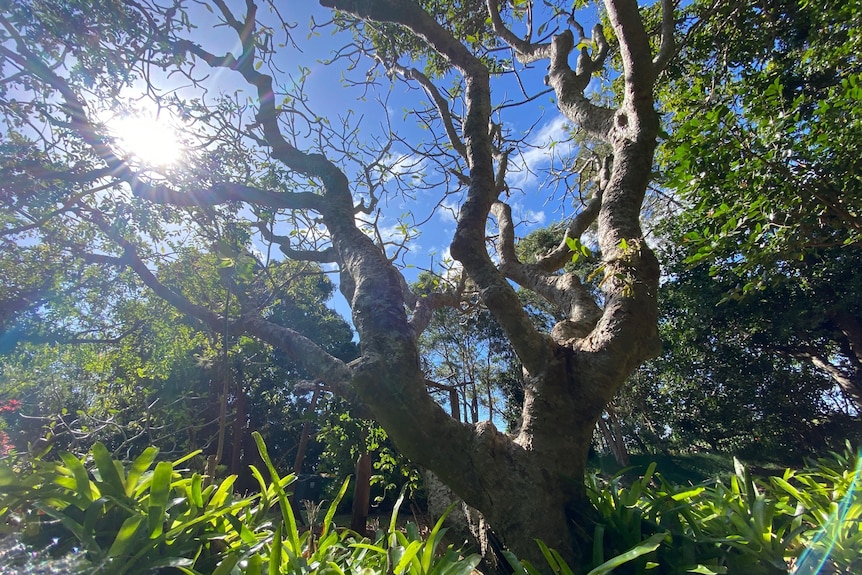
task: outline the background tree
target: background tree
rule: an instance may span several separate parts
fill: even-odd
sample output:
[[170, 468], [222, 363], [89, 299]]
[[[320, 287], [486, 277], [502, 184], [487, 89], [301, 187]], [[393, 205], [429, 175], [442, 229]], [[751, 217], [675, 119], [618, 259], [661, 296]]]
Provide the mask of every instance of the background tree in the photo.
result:
[[763, 317], [771, 317], [777, 324], [784, 314], [802, 313], [803, 301], [795, 303], [772, 290], [753, 293], [738, 301], [721, 303], [732, 286], [709, 275], [709, 266], [702, 263], [691, 266], [680, 261], [681, 255], [666, 254], [667, 272], [673, 279], [664, 284], [659, 303], [663, 311], [659, 326], [665, 348], [661, 356], [641, 367], [616, 402], [628, 443], [640, 451], [733, 453], [738, 456], [790, 464], [810, 454], [838, 448], [845, 440], [858, 438], [858, 421], [854, 422], [855, 409], [829, 376], [809, 363], [775, 351], [775, 334], [764, 334]]
[[[808, 361], [817, 371], [830, 377], [859, 408], [862, 374], [862, 311], [859, 307], [860, 186], [862, 179], [859, 162], [862, 121], [859, 55], [862, 35], [853, 20], [862, 7], [859, 2], [828, 2], [817, 5], [791, 0], [776, 2], [695, 2], [685, 10], [687, 17], [700, 22], [690, 28], [684, 46], [662, 85], [661, 96], [671, 134], [660, 157], [669, 177], [664, 181], [684, 207], [664, 234], [672, 245], [684, 241], [683, 253], [689, 263], [706, 263], [715, 285], [726, 290], [726, 301], [719, 306], [722, 315], [738, 318], [749, 345], [765, 353], [779, 354], [789, 361]], [[704, 288], [698, 272], [682, 279]], [[736, 303], [740, 297], [750, 297], [752, 302]]]
[[[247, 463], [255, 461], [256, 450], [249, 431], [257, 429], [267, 440], [271, 456], [285, 469], [292, 469], [304, 420], [317, 418], [309, 410], [308, 392], [301, 388], [312, 377], [276, 350], [247, 336], [230, 337], [229, 348], [224, 354], [223, 333], [211, 331], [155, 296], [133, 290], [124, 297], [117, 293], [92, 292], [103, 303], [102, 319], [120, 336], [100, 339], [59, 329], [64, 326], [46, 321], [45, 317], [73, 317], [70, 302], [48, 296], [37, 315], [43, 328], [50, 325], [54, 331], [34, 333], [18, 332], [18, 346], [3, 357], [0, 389], [3, 397], [18, 398], [23, 416], [12, 437], [23, 452], [48, 430], [55, 445], [78, 452], [85, 451], [98, 440], [120, 455], [133, 455], [154, 444], [169, 456], [202, 448], [205, 456], [217, 456], [212, 463], [241, 476], [239, 488], [257, 484], [248, 474]], [[335, 288], [316, 265], [287, 262], [271, 265], [266, 272], [281, 283], [280, 299], [271, 302], [263, 312], [279, 325], [289, 322], [306, 326], [321, 346], [347, 359], [356, 354], [349, 325], [325, 305]], [[214, 305], [225, 298], [229, 291], [222, 278], [233, 263], [217, 255], [188, 250], [157, 273], [163, 284], [181, 287], [193, 301]], [[314, 470], [321, 446], [307, 452], [305, 470]]]

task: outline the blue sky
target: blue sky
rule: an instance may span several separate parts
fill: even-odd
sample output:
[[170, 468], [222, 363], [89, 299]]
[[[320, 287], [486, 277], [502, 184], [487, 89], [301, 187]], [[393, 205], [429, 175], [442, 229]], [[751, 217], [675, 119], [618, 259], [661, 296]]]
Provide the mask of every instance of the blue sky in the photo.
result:
[[[521, 154], [512, 157], [507, 181], [513, 191], [509, 199], [516, 221], [521, 221], [516, 233], [521, 236], [536, 228], [569, 217], [576, 207], [553, 198], [545, 171], [555, 159], [558, 165], [575, 150], [569, 139], [570, 123], [557, 111], [552, 94], [545, 94], [523, 107], [509, 109], [499, 118], [513, 138], [526, 138]], [[387, 202], [380, 201], [382, 209], [377, 224], [382, 234], [396, 234], [402, 216], [410, 212], [414, 223], [426, 221], [418, 230], [419, 236], [411, 242], [410, 251], [403, 261], [416, 267], [404, 270], [409, 280], [421, 269], [436, 264], [449, 257], [449, 245], [456, 223], [460, 195], [453, 195], [441, 200], [443, 189], [417, 191], [412, 199], [393, 194]], [[311, 69], [306, 86], [318, 114], [344, 114], [345, 105], [364, 117], [363, 125], [370, 133], [379, 132], [383, 113], [372, 97], [359, 101], [360, 89], [343, 87], [338, 71], [317, 61], [330, 57], [331, 52], [350, 40], [348, 33], [331, 36], [324, 33], [301, 42], [307, 67]], [[418, 141], [429, 136], [428, 132], [418, 128], [412, 115], [406, 115], [402, 112], [430, 99], [423, 92], [398, 82], [390, 87], [382, 77], [378, 96], [385, 99], [390, 121], [401, 134]], [[438, 168], [423, 158], [412, 155], [408, 149], [396, 143], [390, 151], [393, 162], [434, 178], [435, 174], [427, 173]], [[494, 80], [492, 97], [495, 104], [524, 99], [523, 91], [512, 74]], [[527, 69], [516, 63], [522, 85], [530, 96], [546, 90], [543, 80], [546, 64], [540, 61]], [[301, 39], [303, 25], [313, 16], [318, 23], [329, 19], [327, 12], [309, 3], [284, 16], [298, 21], [297, 37]], [[342, 314], [349, 318], [349, 310], [338, 294], [333, 304]], [[587, 11], [581, 22], [588, 31], [596, 18]], [[353, 73], [360, 77], [372, 64], [367, 61]]]
[[[287, 8], [281, 8], [284, 19], [298, 24], [290, 33], [300, 49], [289, 46], [280, 49], [275, 65], [282, 70], [275, 78], [287, 83], [300, 77], [300, 66], [305, 67], [304, 90], [313, 113], [334, 122], [349, 115], [351, 123], [360, 117], [359, 132], [365, 142], [385, 141], [390, 127], [417, 149], [431, 134], [419, 127], [413, 109], [427, 105], [429, 99], [418, 86], [389, 81], [382, 75], [371, 92], [363, 86], [346, 87], [341, 74], [360, 80], [372, 65], [370, 60], [360, 62], [355, 70], [349, 72], [342, 63], [324, 64], [336, 50], [352, 41], [350, 33], [331, 34], [332, 27], [309, 35], [309, 22], [327, 22], [332, 14], [311, 2], [290, 2]], [[551, 93], [544, 93], [528, 104], [510, 108], [496, 118], [512, 139], [524, 138], [519, 154], [511, 156], [507, 182], [512, 190], [508, 200], [519, 224], [515, 232], [521, 237], [537, 227], [564, 220], [578, 207], [569, 200], [561, 201], [561, 194], [547, 178], [547, 168], [571, 155], [575, 146], [568, 140], [570, 125], [557, 110]], [[433, 267], [440, 273], [440, 263], [449, 259], [449, 246], [463, 194], [446, 195], [444, 187], [420, 188], [401, 193], [394, 178], [380, 178], [384, 193], [373, 219], [383, 240], [397, 238], [405, 226], [415, 236], [402, 260], [408, 280], [414, 279], [419, 270]], [[521, 100], [548, 90], [543, 82], [546, 63], [540, 62], [527, 68], [516, 63], [519, 81], [511, 73], [497, 78], [492, 83], [492, 98], [495, 105]], [[198, 27], [200, 44], [214, 53], [239, 52], [239, 43], [232, 31], [223, 27], [212, 29], [216, 17], [210, 12], [195, 6], [190, 16]], [[406, 145], [395, 141], [386, 158], [394, 170], [406, 176], [415, 174], [432, 183], [442, 180], [441, 167], [423, 156], [412, 153]], [[210, 72], [206, 84], [212, 92], [231, 93], [238, 90], [244, 98], [252, 95], [236, 73], [223, 69]], [[338, 293], [332, 305], [348, 319], [349, 308]], [[581, 23], [589, 30], [595, 16], [586, 10]], [[342, 167], [349, 173], [359, 165], [345, 163]], [[274, 37], [276, 43], [284, 41], [284, 34], [277, 31]], [[445, 88], [454, 76], [436, 83]], [[183, 88], [177, 93], [191, 96], [194, 91]], [[180, 87], [168, 79], [162, 79], [170, 87]], [[276, 233], [286, 235], [289, 231], [283, 226]], [[331, 150], [324, 150], [330, 158], [336, 160]], [[234, 2], [240, 14], [243, 3]], [[258, 242], [259, 250], [266, 252], [264, 245]]]

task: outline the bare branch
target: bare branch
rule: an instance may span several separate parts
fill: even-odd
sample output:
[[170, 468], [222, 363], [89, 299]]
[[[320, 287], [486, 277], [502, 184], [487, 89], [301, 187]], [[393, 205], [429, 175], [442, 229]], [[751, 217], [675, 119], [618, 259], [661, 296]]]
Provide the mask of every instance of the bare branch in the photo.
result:
[[584, 337], [592, 331], [601, 316], [601, 310], [575, 274], [556, 275], [545, 271], [537, 264], [525, 264], [519, 261], [514, 251], [514, 226], [509, 205], [499, 201], [494, 204], [493, 212], [497, 220], [500, 231], [498, 242], [500, 257], [500, 270], [511, 280], [541, 295], [565, 313], [568, 318], [564, 335], [559, 337], [557, 333], [552, 333], [552, 337], [560, 344], [564, 344], [573, 337]]
[[337, 252], [330, 246], [321, 250], [298, 250], [290, 247], [291, 243], [290, 237], [277, 235], [271, 232], [265, 222], [256, 222], [255, 226], [265, 240], [278, 245], [280, 250], [284, 255], [293, 260], [312, 261], [320, 263], [337, 263], [338, 259]]
[[139, 197], [155, 203], [179, 206], [212, 206], [234, 201], [241, 202], [278, 209], [307, 209], [321, 211], [323, 205], [321, 195], [305, 192], [275, 192], [237, 183], [218, 183], [206, 188], [180, 192], [168, 188], [162, 185], [155, 186], [139, 181], [133, 186], [133, 192]]
[[584, 232], [594, 223], [598, 216], [602, 201], [603, 190], [610, 175], [611, 158], [607, 157], [603, 162], [597, 193], [589, 201], [583, 210], [570, 220], [565, 234], [557, 248], [537, 260], [536, 266], [543, 271], [550, 272], [560, 269], [571, 256], [571, 251], [568, 245], [568, 239], [579, 239]]
[[601, 26], [597, 24], [593, 31], [594, 41], [602, 48], [595, 59], [590, 58], [586, 48], [581, 48], [577, 71], [573, 71], [568, 62], [569, 55], [575, 46], [574, 37], [571, 31], [567, 30], [554, 37], [551, 44], [549, 72], [545, 82], [555, 90], [560, 111], [567, 117], [591, 135], [604, 141], [609, 141], [613, 126], [614, 110], [591, 103], [584, 93], [592, 77], [592, 73], [603, 65], [607, 52], [607, 43]]
[[449, 140], [456, 152], [467, 161], [467, 153], [465, 145], [458, 135], [453, 122], [450, 108], [448, 102], [428, 77], [415, 68], [405, 68], [398, 66], [399, 71], [407, 78], [416, 80], [425, 90], [433, 100], [437, 109]]
[[661, 0], [662, 19], [661, 30], [661, 40], [658, 52], [653, 61], [656, 75], [662, 71], [668, 64], [674, 55], [676, 50], [675, 43], [675, 20], [674, 16], [675, 8], [675, 4], [674, 0]]

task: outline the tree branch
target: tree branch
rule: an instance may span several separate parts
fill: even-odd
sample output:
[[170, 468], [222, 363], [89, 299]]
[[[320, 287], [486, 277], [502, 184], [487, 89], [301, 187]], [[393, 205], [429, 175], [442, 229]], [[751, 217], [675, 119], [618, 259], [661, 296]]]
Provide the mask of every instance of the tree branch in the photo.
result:
[[549, 54], [550, 65], [546, 83], [554, 89], [560, 110], [566, 117], [574, 122], [592, 136], [604, 141], [609, 141], [613, 125], [614, 110], [593, 104], [584, 93], [592, 77], [592, 73], [604, 65], [608, 49], [601, 25], [597, 24], [593, 30], [593, 39], [600, 49], [595, 59], [590, 58], [586, 47], [582, 47], [578, 60], [577, 70], [573, 71], [568, 62], [569, 55], [575, 46], [574, 37], [571, 31], [567, 30], [554, 37]]
[[581, 282], [578, 276], [570, 273], [559, 275], [544, 271], [538, 264], [524, 264], [518, 260], [514, 248], [514, 229], [510, 206], [499, 201], [494, 204], [493, 212], [498, 222], [500, 232], [498, 242], [500, 257], [500, 270], [510, 279], [542, 296], [565, 313], [568, 319], [555, 329], [552, 336], [557, 343], [566, 344], [572, 337], [584, 337], [592, 331], [601, 316], [601, 310]]
[[521, 39], [505, 26], [500, 14], [498, 6], [498, 0], [486, 0], [486, 5], [490, 16], [493, 29], [500, 39], [501, 39], [515, 51], [516, 58], [523, 64], [527, 64], [550, 57], [551, 45], [546, 43], [532, 43], [527, 40]]
[[661, 40], [658, 52], [653, 60], [654, 70], [656, 75], [664, 69], [670, 61], [676, 52], [675, 39], [675, 20], [674, 16], [675, 6], [674, 0], [661, 0], [662, 21], [661, 28]]
[[455, 151], [464, 159], [468, 160], [466, 147], [458, 135], [453, 122], [450, 108], [448, 102], [428, 77], [415, 68], [408, 69], [400, 66], [397, 67], [405, 77], [416, 80], [425, 90], [433, 100], [446, 132], [447, 136]]
[[550, 349], [545, 338], [536, 330], [520, 303], [514, 290], [492, 262], [485, 245], [484, 229], [491, 207], [499, 191], [496, 185], [493, 148], [490, 131], [491, 103], [489, 73], [482, 61], [476, 57], [449, 31], [443, 28], [415, 2], [407, 0], [321, 0], [322, 5], [351, 13], [358, 17], [401, 24], [423, 40], [463, 74], [466, 86], [465, 99], [467, 106], [463, 130], [467, 161], [470, 168], [470, 185], [466, 200], [462, 206], [456, 231], [450, 249], [453, 257], [458, 260], [479, 288], [482, 300], [512, 340], [516, 352], [527, 369], [538, 373], [550, 358]]
[[178, 206], [212, 206], [234, 201], [247, 203], [277, 209], [314, 210], [320, 212], [323, 208], [322, 196], [308, 192], [275, 192], [237, 183], [216, 183], [209, 187], [180, 192], [170, 189], [163, 185], [155, 186], [142, 182], [137, 182], [133, 187], [134, 195], [154, 203]]

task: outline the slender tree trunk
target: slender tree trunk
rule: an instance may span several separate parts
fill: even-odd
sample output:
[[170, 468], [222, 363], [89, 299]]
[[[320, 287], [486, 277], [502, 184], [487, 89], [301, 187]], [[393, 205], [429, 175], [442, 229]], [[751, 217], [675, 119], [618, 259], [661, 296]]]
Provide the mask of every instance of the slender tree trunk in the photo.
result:
[[351, 520], [351, 529], [364, 537], [367, 535], [367, 523], [370, 504], [370, 483], [372, 467], [371, 455], [365, 451], [360, 454], [356, 465], [355, 484]]
[[242, 463], [247, 460], [247, 454], [244, 454], [243, 450], [246, 443], [245, 438], [248, 429], [247, 412], [247, 395], [241, 384], [241, 377], [237, 377], [238, 380], [235, 392], [236, 396], [235, 413], [235, 417], [232, 428], [231, 457], [230, 473], [236, 475], [242, 475], [245, 471], [245, 467]]
[[460, 406], [460, 400], [457, 388], [453, 388], [448, 391], [449, 395], [450, 410], [452, 416], [455, 421], [461, 421]]
[[[307, 417], [303, 425], [299, 443], [293, 466], [293, 473], [298, 476], [300, 475], [303, 465], [308, 444], [310, 439], [312, 424], [310, 417]], [[306, 411], [306, 415], [314, 414], [321, 392], [320, 387], [316, 387], [314, 391], [308, 408]]]
[[598, 428], [604, 441], [614, 458], [617, 464], [623, 467], [629, 465], [629, 457], [624, 445], [617, 434], [617, 430], [612, 427], [612, 422], [608, 421], [600, 417], [597, 423]]

